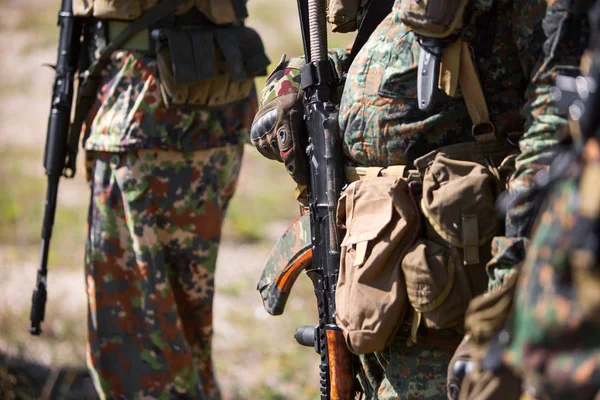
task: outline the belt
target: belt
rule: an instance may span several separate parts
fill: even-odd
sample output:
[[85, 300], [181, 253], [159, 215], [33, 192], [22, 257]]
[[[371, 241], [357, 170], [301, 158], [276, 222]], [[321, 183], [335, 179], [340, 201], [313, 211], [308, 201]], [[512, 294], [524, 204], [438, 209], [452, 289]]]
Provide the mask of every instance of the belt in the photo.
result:
[[349, 183], [359, 180], [378, 177], [403, 177], [410, 181], [420, 181], [420, 173], [416, 170], [410, 169], [405, 165], [392, 165], [394, 166], [382, 167], [358, 167], [346, 166], [344, 171], [346, 180]]

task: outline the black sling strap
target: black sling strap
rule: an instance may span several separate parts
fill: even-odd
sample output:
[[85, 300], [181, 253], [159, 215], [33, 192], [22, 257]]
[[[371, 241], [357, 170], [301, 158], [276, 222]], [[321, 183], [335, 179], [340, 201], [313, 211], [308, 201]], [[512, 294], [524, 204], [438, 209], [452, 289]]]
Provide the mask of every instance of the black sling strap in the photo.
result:
[[394, 1], [395, 0], [371, 0], [368, 6], [364, 17], [360, 26], [349, 56], [349, 64], [351, 64], [358, 53], [367, 41], [376, 28], [391, 11]]

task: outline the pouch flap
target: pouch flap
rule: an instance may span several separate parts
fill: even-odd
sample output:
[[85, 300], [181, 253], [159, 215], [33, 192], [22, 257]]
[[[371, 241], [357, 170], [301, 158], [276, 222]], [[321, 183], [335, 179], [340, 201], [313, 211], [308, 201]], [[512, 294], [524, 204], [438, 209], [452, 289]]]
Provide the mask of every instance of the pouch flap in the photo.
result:
[[449, 158], [438, 152], [434, 161], [425, 172], [423, 180], [423, 196], [421, 202], [421, 209], [434, 230], [445, 240], [454, 246], [462, 248], [483, 245], [498, 233], [499, 225], [495, 202], [499, 192], [499, 181], [486, 166], [473, 162], [457, 160]]
[[193, 46], [196, 71], [196, 74], [199, 80], [211, 80], [216, 77], [215, 60], [215, 52], [214, 35], [212, 31], [208, 30], [191, 30], [190, 35]]
[[253, 29], [246, 27], [241, 27], [234, 30], [239, 45], [242, 53], [247, 74], [251, 77], [259, 76], [263, 76], [267, 74], [267, 68], [270, 63], [270, 61], [265, 52], [263, 43], [258, 33]]
[[248, 76], [245, 70], [243, 56], [235, 34], [229, 29], [219, 29], [215, 31], [215, 39], [219, 48], [222, 53], [229, 72], [231, 81], [234, 82], [242, 81], [248, 79]]
[[401, 263], [402, 269], [406, 282], [406, 287], [409, 300], [416, 313], [416, 319], [413, 323], [414, 335], [416, 340], [416, 331], [421, 321], [429, 328], [438, 329], [444, 329], [462, 325], [463, 316], [471, 298], [469, 284], [457, 250], [426, 239], [420, 239], [412, 250], [407, 253]]
[[346, 190], [345, 202], [346, 214], [346, 227], [347, 231], [341, 246], [348, 246], [361, 242], [375, 239], [382, 230], [388, 225], [392, 218], [393, 206], [393, 202], [390, 190], [395, 179], [394, 177], [380, 177], [362, 180], [351, 183]]
[[192, 84], [199, 80], [195, 66], [194, 49], [191, 37], [188, 32], [180, 29], [166, 29], [165, 32], [171, 57], [173, 74], [176, 84], [187, 85]]
[[443, 247], [431, 242], [426, 243], [421, 240], [416, 245], [414, 249], [406, 255], [402, 263], [402, 266], [406, 281], [407, 291], [413, 307], [417, 312], [429, 312], [438, 308], [446, 299], [454, 283], [454, 278], [456, 263], [447, 250]]

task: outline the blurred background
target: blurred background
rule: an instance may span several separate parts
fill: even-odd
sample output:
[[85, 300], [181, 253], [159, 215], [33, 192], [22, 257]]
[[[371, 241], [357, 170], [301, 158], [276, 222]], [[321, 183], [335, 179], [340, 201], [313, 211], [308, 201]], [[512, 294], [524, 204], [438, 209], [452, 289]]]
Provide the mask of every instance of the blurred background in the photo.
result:
[[[49, 263], [49, 295], [42, 337], [29, 336], [29, 310], [39, 258], [39, 242], [46, 183], [42, 161], [53, 76], [53, 70], [42, 65], [55, 63], [58, 32], [56, 23], [60, 0], [0, 0], [0, 393], [0, 399], [43, 398], [85, 398], [90, 388], [85, 369], [86, 306], [83, 269], [86, 215], [89, 191], [81, 171], [73, 180], [61, 180], [58, 207]], [[293, 334], [297, 326], [316, 323], [316, 307], [309, 278], [303, 276], [299, 278], [283, 316], [272, 317], [265, 312], [255, 287], [270, 249], [287, 227], [299, 214], [293, 195], [293, 183], [280, 164], [264, 159], [252, 147], [247, 146], [238, 188], [227, 215], [218, 261], [216, 280], [214, 354], [218, 379], [225, 399], [318, 399], [318, 356], [313, 350], [296, 345]], [[248, 25], [260, 32], [274, 69], [282, 53], [292, 56], [301, 55], [302, 47], [295, 1], [250, 0]], [[353, 37], [333, 35], [330, 47], [345, 47], [352, 43]], [[265, 77], [256, 81], [259, 93], [264, 85]], [[82, 171], [82, 156], [77, 164]]]

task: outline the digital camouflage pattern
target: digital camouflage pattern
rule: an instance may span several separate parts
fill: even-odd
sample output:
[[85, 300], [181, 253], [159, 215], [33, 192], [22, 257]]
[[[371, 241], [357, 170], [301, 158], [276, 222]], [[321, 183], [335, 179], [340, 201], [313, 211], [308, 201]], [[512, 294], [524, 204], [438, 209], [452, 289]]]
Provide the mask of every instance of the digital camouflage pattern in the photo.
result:
[[222, 222], [230, 198], [234, 191], [241, 162], [242, 144], [188, 153], [160, 150], [141, 150], [122, 153], [88, 152], [93, 168], [92, 195], [86, 256], [86, 282], [89, 305], [89, 330], [88, 363], [102, 398], [219, 399], [219, 390], [214, 379], [211, 357], [212, 311], [215, 266]]
[[[420, 343], [407, 345], [410, 339], [407, 327], [403, 326], [396, 335], [391, 345], [383, 351], [360, 356], [363, 372], [359, 377], [367, 399], [391, 400], [446, 399], [446, 372], [455, 348]], [[439, 336], [447, 335], [453, 342], [458, 338], [455, 332], [449, 330], [439, 331]]]
[[[549, 93], [555, 74], [576, 75], [580, 56], [586, 44], [587, 34], [579, 25], [586, 25], [585, 16], [575, 18], [571, 14], [568, 1], [527, 0], [518, 2], [511, 0], [474, 0], [475, 10], [491, 10], [478, 16], [475, 25], [477, 34], [471, 43], [477, 68], [492, 121], [500, 134], [523, 133], [519, 145], [522, 153], [517, 160], [517, 170], [510, 184], [511, 191], [520, 191], [529, 187], [535, 172], [544, 168], [551, 153], [548, 149], [556, 143], [555, 133], [567, 122], [552, 104]], [[413, 163], [415, 159], [441, 146], [474, 140], [471, 134], [472, 123], [463, 100], [459, 98], [451, 98], [438, 91], [438, 99], [434, 110], [428, 113], [419, 110], [416, 97], [417, 81], [416, 76], [420, 47], [413, 33], [401, 24], [399, 17], [400, 0], [397, 0], [392, 12], [378, 27], [360, 52], [349, 70], [340, 108], [340, 124], [344, 137], [344, 150], [347, 157], [358, 165], [371, 166], [383, 166]], [[526, 205], [513, 205], [507, 219], [507, 237], [497, 239], [494, 244], [495, 258], [490, 268], [494, 283], [500, 284], [504, 270], [513, 266], [524, 253], [526, 241], [519, 216], [529, 210]]]
[[[551, 147], [557, 143], [556, 132], [567, 123], [552, 102], [549, 94], [556, 74], [577, 75], [580, 56], [587, 43], [587, 22], [584, 15], [575, 15], [568, 0], [547, 1], [543, 0], [474, 0], [473, 7], [480, 13], [475, 22], [476, 37], [470, 43], [492, 121], [500, 135], [521, 135], [519, 146], [521, 153], [516, 161], [516, 171], [510, 182], [510, 189], [516, 192], [530, 188], [535, 173], [546, 167], [552, 154]], [[340, 126], [344, 136], [344, 152], [349, 161], [362, 166], [412, 165], [416, 159], [441, 146], [474, 141], [471, 131], [472, 123], [463, 100], [450, 97], [439, 91], [436, 105], [430, 113], [419, 110], [417, 103], [417, 70], [420, 48], [414, 34], [403, 26], [399, 18], [400, 0], [396, 0], [392, 13], [380, 24], [357, 56], [348, 73], [340, 107]], [[432, 362], [426, 374], [390, 374], [387, 362], [390, 356], [402, 361], [404, 366], [410, 366], [408, 355], [411, 350], [404, 341], [395, 339], [382, 354], [390, 354], [387, 358], [371, 357], [369, 366], [366, 357], [362, 358], [364, 368], [370, 369], [374, 387], [390, 388], [374, 398], [431, 398], [414, 388], [438, 388], [437, 397], [445, 398], [446, 368], [423, 357], [424, 369]], [[506, 221], [506, 236], [495, 238], [493, 243], [494, 257], [488, 265], [491, 286], [500, 285], [506, 272], [523, 259], [528, 242], [525, 236], [526, 216], [532, 206], [528, 203], [511, 205]], [[432, 382], [440, 382], [439, 386], [428, 386]], [[446, 366], [452, 352], [444, 361]]]
[[600, 216], [600, 147], [596, 139], [591, 139], [586, 148], [586, 161], [583, 170], [580, 163], [572, 163], [564, 177], [554, 186], [539, 217], [526, 262], [521, 272], [512, 315], [507, 331], [512, 339], [504, 355], [504, 361], [523, 377], [526, 390], [530, 396], [539, 399], [570, 399], [574, 400], [598, 398], [600, 386], [600, 270], [598, 241]]
[[257, 106], [255, 95], [251, 96], [250, 100], [217, 110], [197, 110], [178, 108], [167, 109], [164, 105], [157, 80], [157, 67], [155, 59], [134, 51], [116, 51], [103, 74], [97, 101], [91, 112], [88, 122], [89, 129], [84, 137], [84, 146], [86, 150], [117, 152], [139, 149], [163, 149], [189, 152], [247, 141], [248, 131]]

